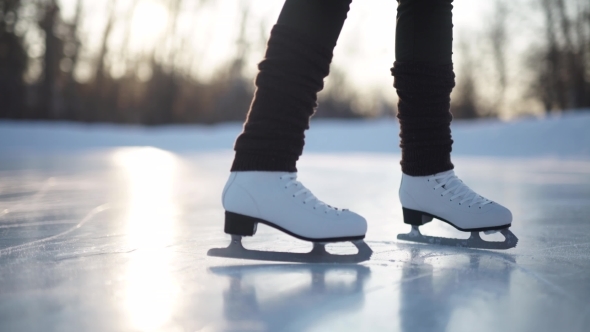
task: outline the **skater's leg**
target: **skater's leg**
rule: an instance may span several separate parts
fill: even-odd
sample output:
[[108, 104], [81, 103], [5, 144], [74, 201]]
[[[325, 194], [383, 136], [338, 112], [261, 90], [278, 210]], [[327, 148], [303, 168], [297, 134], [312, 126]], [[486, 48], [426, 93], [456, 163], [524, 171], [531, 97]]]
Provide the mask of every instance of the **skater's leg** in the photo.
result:
[[454, 85], [454, 78], [452, 60], [452, 0], [399, 0], [396, 33], [396, 61], [391, 71], [395, 78], [394, 85], [399, 96], [398, 113], [402, 154], [402, 171], [406, 174], [414, 176], [429, 175], [453, 169], [450, 157], [452, 143], [450, 125], [452, 117], [450, 111], [450, 94]]
[[452, 61], [452, 0], [399, 0], [396, 33], [396, 61], [392, 70], [394, 82], [399, 98], [398, 110], [402, 155], [401, 165], [403, 174], [400, 195], [405, 223], [418, 226], [430, 221], [434, 217], [447, 222], [461, 230], [495, 230], [509, 227], [513, 217], [508, 209], [479, 195], [467, 187], [454, 173], [450, 157], [452, 144], [450, 125], [452, 118], [450, 111], [450, 95], [455, 82]]
[[296, 162], [303, 151], [304, 141], [304, 131], [309, 127], [309, 118], [315, 112], [317, 94], [323, 87], [323, 80], [328, 74], [334, 48], [347, 14], [351, 0], [286, 0], [276, 25], [272, 29], [264, 60], [259, 65], [259, 72], [255, 81], [257, 88], [242, 134], [238, 138], [235, 145], [236, 154], [231, 171], [277, 171], [296, 172]]
[[398, 0], [396, 32], [396, 60], [404, 63], [413, 62], [435, 65], [447, 65], [452, 64], [452, 49], [453, 29], [452, 18], [453, 0]]
[[222, 202], [226, 211], [225, 232], [237, 236], [250, 236], [254, 234], [258, 223], [263, 223], [305, 240], [324, 242], [358, 240], [364, 238], [367, 227], [365, 219], [351, 211], [338, 209], [326, 204], [319, 200], [297, 180], [296, 163], [304, 148], [304, 131], [308, 129], [309, 119], [316, 107], [317, 94], [323, 87], [323, 80], [328, 74], [334, 48], [346, 17], [351, 0], [287, 0], [276, 25], [273, 27], [264, 59], [259, 65], [260, 70], [255, 81], [257, 88], [244, 129], [234, 145], [236, 153], [231, 174], [222, 195]]

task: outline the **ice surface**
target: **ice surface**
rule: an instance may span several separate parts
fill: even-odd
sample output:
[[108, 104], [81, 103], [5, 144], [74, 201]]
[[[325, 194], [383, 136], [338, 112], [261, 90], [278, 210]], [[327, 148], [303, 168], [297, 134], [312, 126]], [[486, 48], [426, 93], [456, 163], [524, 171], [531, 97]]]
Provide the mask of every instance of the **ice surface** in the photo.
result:
[[[545, 146], [544, 153], [528, 157], [453, 155], [457, 172], [470, 187], [491, 199], [507, 205], [515, 215], [512, 230], [519, 238], [518, 247], [504, 251], [480, 250], [435, 246], [398, 241], [395, 237], [411, 228], [403, 223], [397, 193], [400, 178], [398, 154], [378, 152], [320, 152], [324, 147], [313, 147], [301, 158], [299, 178], [320, 198], [333, 205], [358, 211], [370, 221], [366, 240], [374, 252], [371, 260], [358, 264], [296, 264], [235, 260], [206, 256], [210, 248], [228, 246], [230, 236], [223, 234], [223, 210], [219, 201], [232, 156], [231, 152], [143, 147], [102, 147], [82, 144], [84, 132], [68, 137], [80, 146], [69, 152], [31, 143], [29, 151], [12, 153], [4, 140], [0, 160], [0, 331], [539, 331], [590, 331], [590, 160], [581, 152], [589, 146], [566, 147], [573, 158], [560, 157]], [[292, 252], [309, 252], [311, 245], [261, 225], [255, 237], [243, 240], [246, 248]], [[420, 228], [424, 234], [451, 237], [469, 237], [436, 220]], [[346, 243], [327, 245], [327, 251], [337, 254], [355, 253], [354, 245]], [[207, 137], [229, 136], [224, 128], [213, 129]], [[147, 134], [133, 144], [144, 145], [155, 138]], [[169, 140], [171, 146], [201, 143]], [[93, 135], [108, 135], [108, 131], [97, 128]], [[341, 128], [337, 124], [326, 122], [323, 127]], [[39, 125], [47, 134], [56, 128]], [[122, 136], [136, 135], [117, 128]], [[187, 133], [186, 141], [201, 134]], [[472, 135], [470, 144], [477, 144], [477, 135]], [[466, 125], [464, 135], [475, 129]], [[12, 130], [13, 137], [25, 134]], [[578, 142], [588, 138], [580, 133]], [[518, 135], [502, 127], [508, 135]], [[562, 143], [573, 138], [557, 138]], [[0, 136], [6, 135], [6, 122]], [[493, 239], [497, 234], [482, 236]]]

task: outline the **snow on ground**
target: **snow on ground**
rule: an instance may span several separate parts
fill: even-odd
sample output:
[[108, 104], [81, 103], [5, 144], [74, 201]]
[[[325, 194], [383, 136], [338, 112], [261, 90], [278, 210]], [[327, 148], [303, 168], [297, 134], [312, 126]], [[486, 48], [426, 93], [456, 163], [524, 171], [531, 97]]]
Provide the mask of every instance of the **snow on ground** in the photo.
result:
[[[44, 151], [51, 152], [120, 146], [152, 146], [167, 150], [182, 152], [198, 152], [224, 150], [230, 150], [243, 125], [237, 123], [233, 123], [210, 126], [198, 125], [185, 125], [150, 127], [97, 124], [92, 125], [57, 122], [34, 122], [0, 121], [0, 152]], [[590, 112], [569, 112], [540, 119], [528, 118], [510, 122], [487, 119], [471, 121], [454, 121], [452, 125], [454, 141], [453, 154], [471, 156], [522, 157], [551, 157], [563, 159], [590, 159]], [[377, 120], [312, 120], [311, 129], [306, 132], [307, 138], [305, 151], [314, 152], [358, 152], [399, 153], [399, 125], [394, 119], [379, 119]]]

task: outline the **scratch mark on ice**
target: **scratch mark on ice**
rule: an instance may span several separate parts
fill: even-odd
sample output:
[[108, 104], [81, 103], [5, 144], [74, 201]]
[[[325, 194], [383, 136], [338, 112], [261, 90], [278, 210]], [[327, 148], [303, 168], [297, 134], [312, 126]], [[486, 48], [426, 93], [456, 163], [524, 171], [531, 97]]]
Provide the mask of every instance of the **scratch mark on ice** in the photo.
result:
[[0, 250], [0, 256], [10, 253], [14, 251], [18, 251], [24, 249], [52, 240], [70, 233], [82, 226], [90, 220], [97, 214], [109, 208], [107, 204], [103, 204], [91, 210], [78, 224], [67, 230], [61, 233], [38, 240], [14, 246], [6, 248]]

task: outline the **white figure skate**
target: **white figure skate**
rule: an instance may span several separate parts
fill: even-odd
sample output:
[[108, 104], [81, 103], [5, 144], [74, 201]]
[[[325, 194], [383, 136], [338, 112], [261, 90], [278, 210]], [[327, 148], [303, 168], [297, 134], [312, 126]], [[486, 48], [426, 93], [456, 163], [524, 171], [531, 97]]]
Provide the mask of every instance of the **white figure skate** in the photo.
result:
[[[399, 234], [397, 238], [402, 240], [425, 243], [484, 249], [508, 249], [516, 246], [518, 239], [508, 228], [512, 225], [512, 214], [508, 209], [479, 195], [468, 187], [451, 170], [429, 176], [411, 176], [403, 174], [399, 193], [405, 223], [413, 226], [409, 234]], [[429, 222], [434, 218], [441, 220], [462, 231], [471, 232], [471, 236], [467, 239], [454, 239], [438, 237], [424, 236], [420, 232], [418, 227]], [[484, 241], [479, 234], [482, 230], [485, 234], [499, 232], [506, 238], [503, 242]]]
[[[223, 192], [222, 201], [225, 211], [225, 233], [232, 235], [232, 240], [229, 247], [221, 249], [209, 249], [208, 256], [215, 256], [262, 260], [298, 262], [358, 262], [367, 260], [373, 253], [363, 240], [367, 229], [367, 224], [364, 218], [353, 212], [332, 207], [319, 200], [297, 180], [297, 174], [284, 172], [243, 171], [244, 172], [232, 172]], [[287, 253], [247, 250], [241, 245], [241, 237], [252, 236], [256, 233], [257, 223], [265, 224], [299, 239], [314, 242], [314, 247], [310, 253]], [[358, 248], [357, 255], [332, 255], [325, 250], [324, 243], [350, 241]]]

